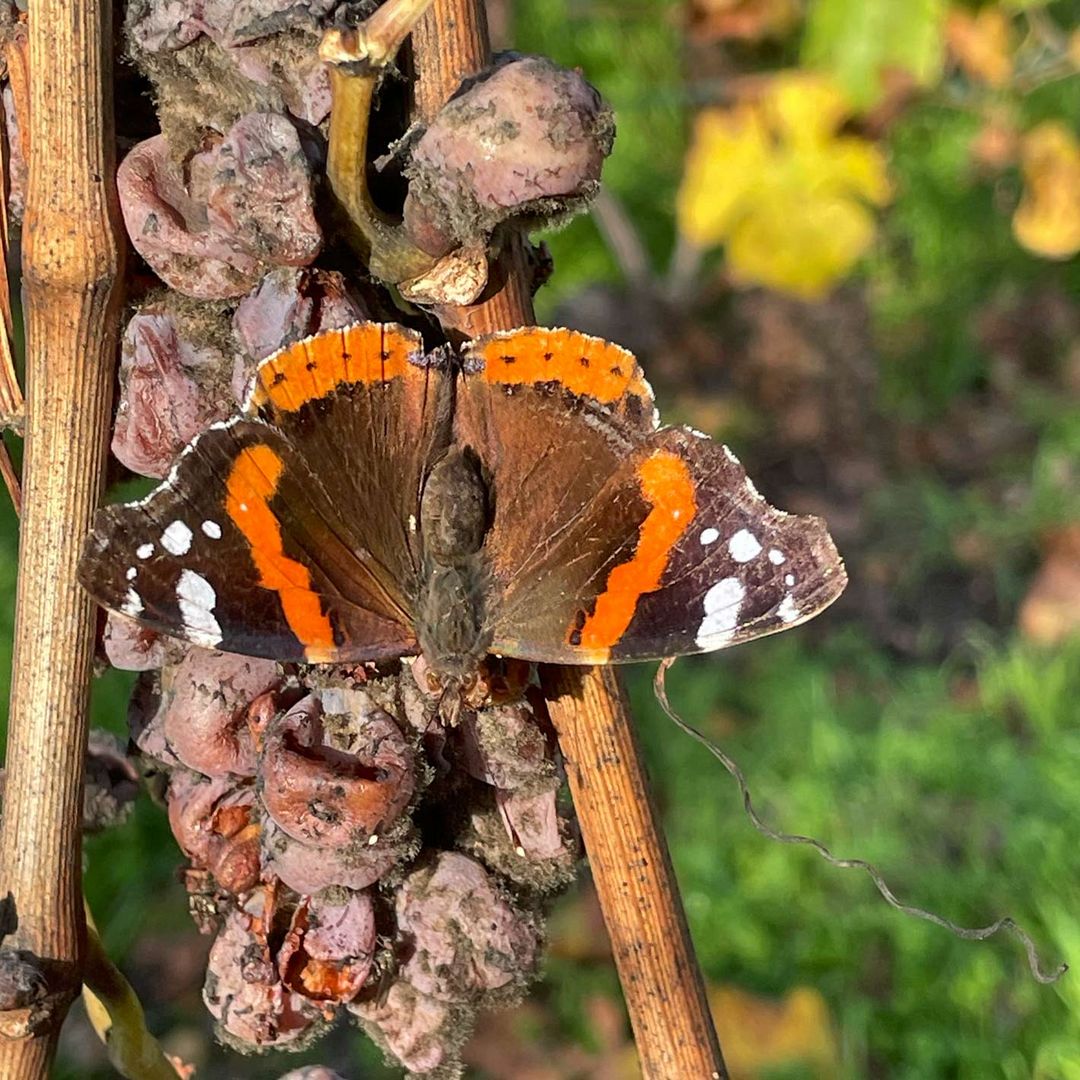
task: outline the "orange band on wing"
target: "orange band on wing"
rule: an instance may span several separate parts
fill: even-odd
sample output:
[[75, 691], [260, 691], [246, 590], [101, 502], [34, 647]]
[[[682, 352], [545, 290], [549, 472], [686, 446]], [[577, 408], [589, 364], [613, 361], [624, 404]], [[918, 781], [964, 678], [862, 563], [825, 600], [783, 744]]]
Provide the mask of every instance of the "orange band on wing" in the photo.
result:
[[696, 503], [692, 479], [685, 461], [675, 453], [659, 451], [643, 461], [636, 472], [642, 494], [652, 507], [642, 524], [634, 556], [611, 571], [604, 590], [597, 599], [594, 610], [581, 627], [580, 647], [600, 653], [603, 658], [629, 627], [641, 596], [658, 588], [674, 547], [689, 526], [696, 512]]
[[249, 411], [268, 402], [277, 408], [287, 412], [296, 411], [308, 402], [324, 397], [343, 384], [382, 382], [406, 375], [411, 368], [410, 358], [423, 352], [419, 336], [395, 324], [360, 323], [343, 330], [331, 330], [296, 343], [267, 358], [259, 367], [255, 388], [247, 404]]
[[512, 385], [556, 382], [575, 393], [589, 396], [605, 404], [616, 402], [628, 394], [635, 395], [651, 406], [652, 396], [633, 355], [618, 345], [576, 331], [530, 327], [493, 335], [479, 340], [470, 347], [470, 356], [483, 362], [482, 377], [484, 381]]
[[242, 450], [232, 467], [227, 482], [226, 511], [248, 541], [261, 586], [277, 592], [289, 627], [303, 645], [308, 659], [316, 663], [332, 658], [335, 646], [330, 619], [323, 613], [319, 598], [311, 589], [311, 576], [306, 566], [284, 554], [280, 524], [269, 506], [284, 466], [279, 456], [267, 445], [254, 445]]

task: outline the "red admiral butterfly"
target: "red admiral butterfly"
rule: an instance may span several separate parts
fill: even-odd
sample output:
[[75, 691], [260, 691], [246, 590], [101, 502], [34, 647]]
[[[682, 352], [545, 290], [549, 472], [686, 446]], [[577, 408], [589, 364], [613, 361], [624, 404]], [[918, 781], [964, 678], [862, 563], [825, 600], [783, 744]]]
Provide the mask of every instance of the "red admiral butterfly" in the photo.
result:
[[165, 481], [143, 501], [101, 509], [80, 564], [80, 580], [100, 603], [153, 629], [201, 646], [284, 661], [372, 661], [422, 654], [444, 686], [467, 685], [487, 654], [562, 664], [597, 664], [658, 658], [718, 649], [797, 625], [836, 600], [846, 582], [842, 563], [821, 520], [784, 514], [763, 501], [730, 450], [687, 428], [659, 428], [650, 388], [633, 356], [616, 345], [570, 330], [518, 329], [473, 341], [456, 357], [446, 350], [425, 354], [418, 334], [398, 326], [363, 323], [294, 343], [261, 363], [241, 415], [210, 427], [185, 449]]

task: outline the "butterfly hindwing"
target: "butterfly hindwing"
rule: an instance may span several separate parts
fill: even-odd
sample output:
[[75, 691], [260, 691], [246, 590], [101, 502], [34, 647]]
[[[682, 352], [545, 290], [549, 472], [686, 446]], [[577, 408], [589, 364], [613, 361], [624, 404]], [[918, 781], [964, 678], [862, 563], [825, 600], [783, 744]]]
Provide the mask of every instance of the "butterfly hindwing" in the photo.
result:
[[501, 389], [506, 396], [521, 388], [543, 388], [589, 402], [629, 429], [649, 431], [658, 425], [652, 390], [636, 358], [621, 346], [578, 331], [533, 326], [495, 333], [467, 343], [463, 355], [463, 367], [473, 385]]

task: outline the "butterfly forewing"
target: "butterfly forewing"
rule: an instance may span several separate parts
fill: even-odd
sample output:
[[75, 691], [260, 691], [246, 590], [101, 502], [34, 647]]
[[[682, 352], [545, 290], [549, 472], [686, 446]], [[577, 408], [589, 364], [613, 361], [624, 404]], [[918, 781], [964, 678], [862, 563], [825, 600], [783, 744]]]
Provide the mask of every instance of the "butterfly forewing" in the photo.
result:
[[[658, 431], [635, 473], [639, 487], [648, 490], [647, 470], [661, 459], [679, 463], [670, 469], [671, 480], [653, 487], [656, 498], [639, 532], [637, 558], [650, 529], [662, 536], [654, 542], [662, 567], [656, 585], [634, 597], [632, 617], [620, 635], [609, 643], [611, 661], [626, 661], [714, 651], [788, 628], [815, 616], [839, 596], [847, 582], [843, 564], [823, 522], [816, 517], [791, 515], [771, 507], [756, 490], [729, 449], [683, 428]], [[607, 592], [636, 591], [633, 573], [620, 578], [617, 570], [607, 579]], [[597, 603], [614, 603], [602, 594]]]

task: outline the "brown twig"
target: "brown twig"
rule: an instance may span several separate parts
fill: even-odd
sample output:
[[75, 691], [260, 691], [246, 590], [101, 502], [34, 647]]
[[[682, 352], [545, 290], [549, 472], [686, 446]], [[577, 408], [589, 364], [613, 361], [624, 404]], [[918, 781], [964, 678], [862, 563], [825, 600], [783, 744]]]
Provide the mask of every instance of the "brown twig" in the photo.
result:
[[[17, 375], [12, 348], [13, 332], [12, 299], [8, 274], [8, 261], [10, 254], [10, 230], [7, 181], [11, 149], [5, 143], [3, 160], [0, 164], [0, 317], [0, 457], [0, 477], [8, 491], [17, 515], [21, 513], [22, 495], [20, 478], [3, 435], [4, 428], [21, 430], [25, 403]], [[28, 65], [28, 38], [23, 24], [16, 24], [4, 48], [4, 61], [19, 120], [19, 139], [24, 157], [28, 132], [29, 96]]]
[[21, 480], [9, 450], [0, 434], [0, 476], [9, 494], [16, 516], [20, 516], [22, 511], [22, 499]]
[[46, 978], [48, 1008], [41, 1008], [25, 1036], [0, 1040], [0, 1076], [13, 1080], [45, 1077], [63, 1016], [80, 986], [85, 933], [80, 885], [81, 790], [86, 738], [86, 708], [95, 616], [91, 602], [74, 580], [79, 551], [101, 491], [116, 340], [122, 249], [115, 196], [111, 83], [111, 5], [100, 0], [31, 0], [29, 12], [31, 89], [29, 179], [24, 232], [24, 288], [27, 329], [26, 453], [5, 803], [0, 835], [0, 879], [6, 910], [4, 946], [31, 953]]
[[[722, 1077], [726, 1074], [666, 847], [652, 803], [626, 703], [615, 674], [608, 669], [543, 669], [542, 682], [567, 766], [576, 809], [613, 948], [645, 1076], [657, 1080]], [[490, 57], [483, 2], [476, 0], [437, 0], [413, 33], [417, 119], [430, 120], [463, 79], [484, 68]], [[463, 307], [443, 306], [436, 312], [451, 337], [468, 337], [534, 322], [525, 250], [520, 242], [504, 253], [493, 275], [490, 295], [477, 304]]]
[[[17, 23], [4, 47], [4, 60], [18, 124], [18, 139], [23, 160], [28, 160], [29, 114], [29, 41], [25, 26]], [[0, 311], [9, 343], [14, 332], [11, 295], [8, 277], [8, 259], [11, 250], [10, 227], [8, 208], [8, 188], [9, 162], [12, 151], [5, 141], [5, 156], [3, 173], [0, 178], [3, 194], [0, 216], [4, 260], [0, 266], [4, 286], [0, 290]], [[0, 398], [4, 408], [10, 410], [23, 407], [22, 394], [18, 391], [9, 344], [5, 347], [5, 355], [0, 358], [5, 381], [16, 385], [15, 400]]]
[[718, 1078], [727, 1076], [673, 872], [619, 678], [611, 669], [543, 668], [541, 675], [550, 713], [560, 738], [570, 786], [633, 1026], [644, 1075], [657, 1078]]

